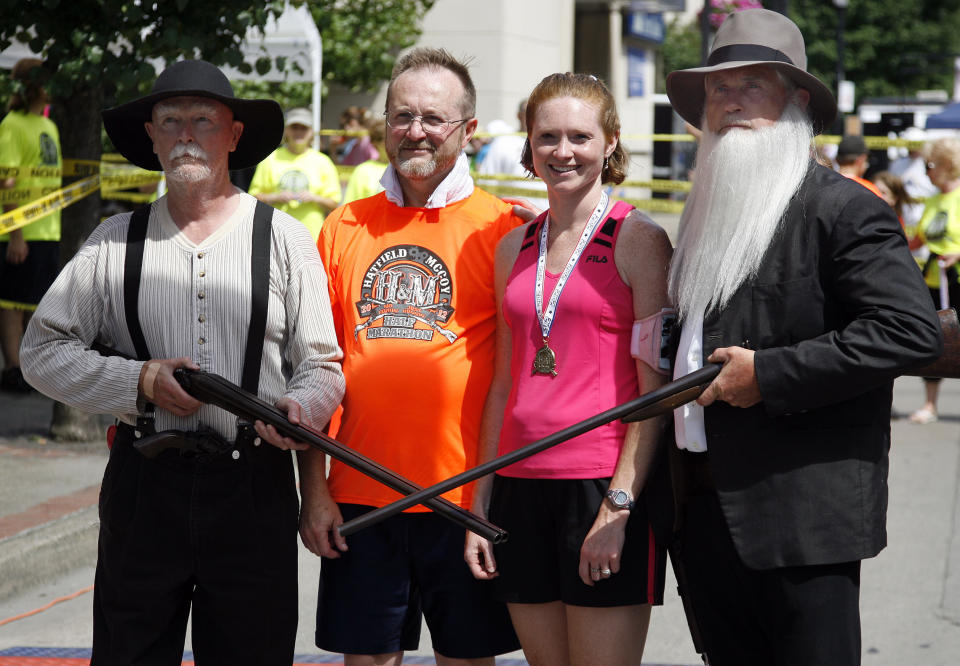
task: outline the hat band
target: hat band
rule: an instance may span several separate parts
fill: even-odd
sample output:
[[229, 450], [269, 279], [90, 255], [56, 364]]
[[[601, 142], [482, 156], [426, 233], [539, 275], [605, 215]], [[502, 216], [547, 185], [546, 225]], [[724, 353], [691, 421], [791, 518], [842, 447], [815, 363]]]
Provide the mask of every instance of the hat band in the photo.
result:
[[715, 49], [708, 58], [707, 65], [711, 66], [727, 62], [750, 61], [772, 61], [783, 62], [794, 65], [792, 59], [784, 53], [776, 49], [760, 45], [746, 44], [733, 44]]

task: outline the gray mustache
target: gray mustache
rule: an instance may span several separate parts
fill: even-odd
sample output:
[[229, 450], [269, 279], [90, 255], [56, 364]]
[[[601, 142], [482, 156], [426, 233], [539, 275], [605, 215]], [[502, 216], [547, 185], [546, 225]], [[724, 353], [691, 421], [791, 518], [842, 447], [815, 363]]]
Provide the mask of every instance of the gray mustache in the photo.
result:
[[205, 151], [196, 144], [191, 143], [189, 144], [178, 144], [170, 151], [169, 158], [170, 160], [183, 156], [188, 156], [206, 161], [208, 157]]

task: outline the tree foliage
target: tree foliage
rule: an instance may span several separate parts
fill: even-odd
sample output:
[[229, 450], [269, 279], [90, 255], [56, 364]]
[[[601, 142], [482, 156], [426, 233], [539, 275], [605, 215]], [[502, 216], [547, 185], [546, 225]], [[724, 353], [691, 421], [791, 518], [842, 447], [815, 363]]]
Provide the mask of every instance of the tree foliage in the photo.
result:
[[[844, 62], [845, 78], [857, 84], [857, 99], [879, 96], [913, 96], [918, 90], [939, 89], [951, 92], [953, 87], [953, 62], [960, 54], [960, 0], [913, 0], [909, 2], [890, 0], [850, 0], [845, 12], [844, 29]], [[838, 52], [837, 31], [839, 12], [833, 3], [822, 0], [790, 0], [789, 13], [807, 39], [808, 69], [835, 90]]]
[[664, 41], [659, 51], [660, 66], [657, 78], [656, 89], [658, 93], [666, 93], [665, 76], [673, 71], [695, 67], [701, 65], [701, 36], [697, 22], [693, 21], [682, 22], [679, 17], [674, 19], [668, 24]]
[[282, 12], [284, 0], [262, 0], [255, 2], [236, 0], [156, 0], [152, 2], [136, 0], [0, 0], [0, 12], [5, 18], [0, 24], [0, 47], [6, 47], [14, 37], [29, 44], [35, 52], [42, 52], [53, 73], [49, 88], [54, 99], [66, 102], [78, 91], [100, 89], [121, 101], [134, 97], [154, 80], [156, 72], [151, 62], [160, 59], [173, 60], [182, 56], [202, 58], [219, 65], [228, 64], [248, 73], [252, 68], [243, 60], [240, 46], [249, 26], [263, 27], [270, 16]]
[[[858, 99], [884, 96], [913, 97], [918, 90], [940, 89], [952, 93], [954, 59], [960, 56], [960, 0], [915, 0], [905, 3], [898, 0], [849, 0], [844, 16], [843, 49], [845, 78], [856, 83]], [[797, 24], [805, 37], [809, 71], [836, 91], [838, 45], [837, 32], [840, 16], [837, 8], [830, 0], [790, 0], [787, 4], [788, 14]], [[661, 54], [664, 74], [677, 69], [699, 66], [701, 37], [697, 23], [693, 21], [685, 24], [674, 23], [669, 26]]]
[[421, 34], [420, 19], [434, 4], [436, 0], [309, 0], [308, 4], [323, 38], [324, 81], [337, 83], [353, 91], [369, 91], [374, 89], [390, 76], [394, 62], [400, 50], [413, 45]]

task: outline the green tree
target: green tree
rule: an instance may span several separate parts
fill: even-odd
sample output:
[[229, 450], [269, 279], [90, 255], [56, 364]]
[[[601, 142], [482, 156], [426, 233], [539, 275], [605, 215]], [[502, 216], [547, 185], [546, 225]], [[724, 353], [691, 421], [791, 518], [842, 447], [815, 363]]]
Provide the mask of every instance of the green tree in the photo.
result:
[[[896, 0], [850, 0], [845, 12], [844, 45], [844, 70], [846, 79], [856, 83], [858, 99], [879, 96], [913, 96], [917, 90], [938, 89], [953, 91], [953, 60], [960, 55], [960, 0], [913, 0], [907, 3]], [[832, 88], [836, 88], [838, 9], [828, 0], [791, 0], [788, 9], [790, 17], [798, 24], [806, 39], [809, 70]]]
[[[321, 33], [323, 57], [323, 96], [328, 95], [330, 83], [352, 91], [373, 91], [390, 76], [396, 57], [401, 50], [414, 44], [421, 33], [420, 23], [423, 15], [433, 6], [435, 0], [308, 0], [307, 4]], [[302, 82], [279, 82], [256, 80], [234, 81], [238, 94], [247, 97], [267, 97], [277, 100], [284, 109], [311, 105], [311, 84]]]
[[[960, 55], [960, 0], [914, 0], [905, 3], [898, 0], [849, 0], [844, 23], [844, 77], [857, 85], [857, 99], [884, 96], [913, 96], [918, 90], [937, 89], [952, 91], [954, 59]], [[789, 16], [796, 22], [805, 37], [809, 71], [836, 90], [838, 44], [837, 40], [838, 10], [831, 0], [790, 0], [787, 4]], [[663, 91], [662, 78], [672, 70], [699, 66], [700, 35], [697, 21], [684, 24], [670, 24], [661, 52], [662, 68], [657, 90]], [[770, 7], [775, 3], [765, 2]]]
[[694, 21], [681, 22], [680, 17], [676, 17], [668, 24], [664, 41], [658, 52], [658, 60], [656, 88], [658, 93], [666, 93], [665, 81], [666, 75], [673, 71], [701, 66], [701, 36], [698, 23]]
[[323, 41], [324, 81], [338, 83], [353, 91], [371, 91], [389, 77], [399, 50], [414, 45], [421, 33], [420, 19], [434, 4], [436, 0], [309, 0], [308, 4], [316, 22]]
[[[42, 54], [51, 72], [48, 89], [52, 97], [52, 115], [60, 130], [63, 154], [69, 158], [99, 159], [101, 152], [100, 113], [104, 106], [126, 101], [149, 89], [157, 74], [151, 61], [176, 59], [181, 56], [202, 58], [217, 64], [228, 64], [248, 73], [252, 68], [243, 61], [241, 44], [249, 26], [263, 27], [270, 16], [283, 12], [284, 0], [241, 2], [237, 0], [158, 0], [150, 3], [133, 0], [0, 0], [0, 47], [6, 48], [14, 37], [29, 44], [34, 51]], [[98, 221], [99, 197], [94, 195], [63, 210], [62, 256], [70, 258]], [[266, 58], [256, 64], [260, 70], [271, 65]]]

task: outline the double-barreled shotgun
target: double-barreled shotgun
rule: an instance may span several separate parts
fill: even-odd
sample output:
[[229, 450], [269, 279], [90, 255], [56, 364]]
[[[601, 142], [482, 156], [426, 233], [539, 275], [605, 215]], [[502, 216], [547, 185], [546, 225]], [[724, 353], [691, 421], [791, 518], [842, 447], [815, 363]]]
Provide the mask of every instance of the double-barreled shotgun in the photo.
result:
[[[373, 510], [340, 526], [340, 535], [347, 536], [418, 504], [422, 504], [495, 543], [506, 541], [507, 533], [484, 519], [439, 497], [444, 493], [615, 420], [640, 421], [668, 412], [697, 398], [720, 372], [721, 365], [709, 364], [703, 368], [664, 385], [631, 401], [605, 411], [504, 455], [500, 456], [429, 487], [422, 488], [328, 436], [302, 425], [291, 424], [281, 411], [215, 374], [180, 368], [174, 374], [184, 389], [199, 400], [219, 406], [244, 419], [272, 424], [282, 435], [311, 445], [406, 496], [392, 503]], [[939, 360], [928, 366], [911, 370], [906, 375], [929, 377], [960, 378], [960, 323], [954, 308], [938, 312], [944, 341], [944, 351]]]

